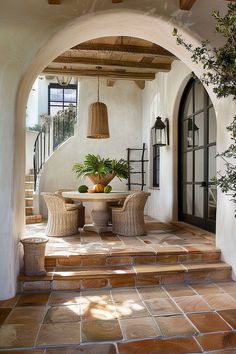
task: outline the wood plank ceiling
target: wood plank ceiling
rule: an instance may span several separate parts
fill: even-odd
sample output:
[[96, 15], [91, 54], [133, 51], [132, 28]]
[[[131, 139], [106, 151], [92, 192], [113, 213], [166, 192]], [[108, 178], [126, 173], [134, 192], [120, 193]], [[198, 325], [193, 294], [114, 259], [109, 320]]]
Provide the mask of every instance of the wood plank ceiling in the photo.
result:
[[43, 74], [56, 76], [60, 75], [79, 76], [87, 76], [96, 77], [99, 70], [99, 75], [108, 79], [111, 87], [111, 80], [123, 79], [134, 80], [140, 88], [144, 87], [143, 81], [154, 79], [157, 72], [167, 72], [171, 70], [171, 63], [176, 59], [174, 55], [158, 45], [152, 43], [141, 39], [129, 37], [106, 37], [88, 41], [78, 45], [65, 52], [58, 57], [45, 68]]

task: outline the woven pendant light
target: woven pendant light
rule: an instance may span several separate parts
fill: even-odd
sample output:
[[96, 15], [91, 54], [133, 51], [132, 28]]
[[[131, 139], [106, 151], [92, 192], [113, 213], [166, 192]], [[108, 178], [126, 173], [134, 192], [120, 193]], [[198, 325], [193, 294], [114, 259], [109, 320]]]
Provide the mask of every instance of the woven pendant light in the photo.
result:
[[[98, 101], [90, 105], [89, 114], [88, 129], [87, 134], [87, 138], [98, 139], [103, 139], [108, 138], [110, 137], [109, 133], [108, 114], [107, 107], [104, 103], [100, 102], [99, 101], [99, 73], [98, 76]], [[102, 68], [98, 67], [97, 67], [98, 70]]]

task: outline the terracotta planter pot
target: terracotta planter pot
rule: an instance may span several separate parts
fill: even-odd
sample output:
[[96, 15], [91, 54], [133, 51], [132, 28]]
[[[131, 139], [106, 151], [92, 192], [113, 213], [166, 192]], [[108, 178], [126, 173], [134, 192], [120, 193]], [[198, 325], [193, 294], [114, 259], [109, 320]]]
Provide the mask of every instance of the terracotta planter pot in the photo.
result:
[[94, 175], [88, 176], [90, 180], [91, 180], [93, 184], [103, 184], [104, 186], [108, 185], [115, 176], [114, 174], [108, 174], [104, 176], [105, 177], [99, 178], [99, 177]]

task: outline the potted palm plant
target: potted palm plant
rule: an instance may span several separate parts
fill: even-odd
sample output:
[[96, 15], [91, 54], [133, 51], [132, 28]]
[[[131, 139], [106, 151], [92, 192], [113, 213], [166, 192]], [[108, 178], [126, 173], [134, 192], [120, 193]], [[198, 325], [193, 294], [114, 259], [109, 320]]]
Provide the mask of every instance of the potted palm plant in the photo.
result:
[[116, 160], [116, 159], [103, 158], [99, 155], [89, 154], [85, 156], [84, 164], [79, 163], [75, 163], [73, 167], [73, 171], [75, 171], [78, 177], [83, 177], [88, 176], [91, 181], [95, 184], [101, 184], [105, 186], [109, 184], [112, 179], [116, 176], [121, 180], [123, 179], [127, 179], [129, 174], [129, 167], [127, 162], [123, 159]]

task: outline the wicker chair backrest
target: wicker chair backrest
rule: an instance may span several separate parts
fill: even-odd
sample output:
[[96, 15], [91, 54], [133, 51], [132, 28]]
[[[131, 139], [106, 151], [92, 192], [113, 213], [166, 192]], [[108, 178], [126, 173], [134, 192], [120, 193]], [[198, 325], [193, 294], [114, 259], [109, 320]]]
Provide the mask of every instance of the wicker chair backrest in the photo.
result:
[[136, 209], [142, 211], [143, 211], [149, 194], [141, 191], [142, 192], [136, 192], [129, 195], [126, 199], [123, 206], [123, 210]]
[[44, 199], [48, 209], [51, 212], [63, 212], [67, 211], [66, 208], [65, 203], [65, 199], [60, 195], [52, 193], [42, 193]]

